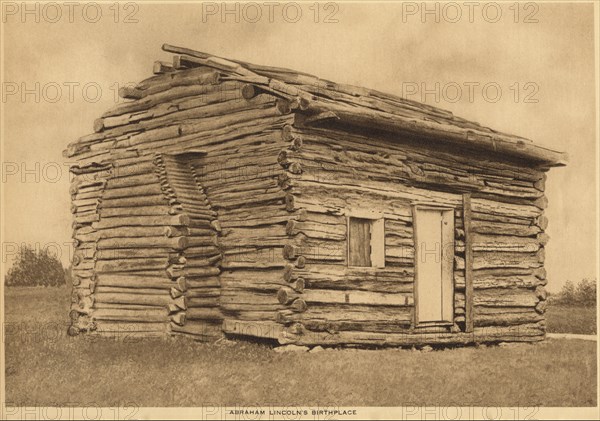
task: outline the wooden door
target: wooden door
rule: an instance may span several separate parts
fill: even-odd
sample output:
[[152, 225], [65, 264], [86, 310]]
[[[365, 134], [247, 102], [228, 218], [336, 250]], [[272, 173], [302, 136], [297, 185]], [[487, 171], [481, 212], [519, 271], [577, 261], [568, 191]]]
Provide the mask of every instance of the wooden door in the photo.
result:
[[453, 323], [453, 270], [454, 250], [453, 239], [454, 225], [453, 210], [417, 207], [415, 211], [415, 219], [414, 224], [415, 234], [416, 286], [415, 290], [416, 306], [416, 323], [420, 324]]

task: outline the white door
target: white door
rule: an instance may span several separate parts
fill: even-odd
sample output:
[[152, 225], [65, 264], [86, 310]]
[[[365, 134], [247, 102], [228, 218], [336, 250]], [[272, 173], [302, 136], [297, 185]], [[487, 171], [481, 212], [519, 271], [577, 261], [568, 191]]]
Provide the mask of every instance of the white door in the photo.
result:
[[428, 323], [451, 323], [453, 319], [453, 271], [454, 249], [453, 239], [454, 225], [453, 210], [426, 208], [416, 208], [414, 226], [415, 230], [416, 288], [416, 318], [417, 324]]

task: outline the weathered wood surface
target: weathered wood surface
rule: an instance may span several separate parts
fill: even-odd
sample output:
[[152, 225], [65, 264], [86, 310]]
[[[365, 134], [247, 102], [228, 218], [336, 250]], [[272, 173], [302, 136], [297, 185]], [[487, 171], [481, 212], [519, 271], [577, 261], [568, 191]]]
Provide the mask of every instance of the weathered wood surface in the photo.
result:
[[170, 52], [184, 54], [188, 61], [202, 67], [211, 67], [219, 71], [229, 73], [231, 77], [252, 82], [262, 90], [277, 92], [282, 97], [291, 99], [289, 108], [295, 108], [294, 101], [298, 104], [299, 109], [310, 111], [314, 114], [326, 113], [351, 124], [393, 130], [445, 141], [453, 140], [467, 146], [523, 157], [551, 165], [564, 165], [566, 155], [534, 145], [531, 141], [514, 136], [502, 134], [463, 119], [454, 118], [452, 113], [412, 101], [368, 89], [338, 84], [309, 75], [282, 69], [270, 68], [237, 61], [232, 61], [191, 50], [163, 44], [163, 49]]
[[[460, 155], [441, 142], [435, 154], [415, 139], [414, 128], [403, 126], [407, 120], [425, 116], [439, 120], [418, 123], [427, 134], [441, 133], [459, 143], [470, 143], [473, 138], [459, 137], [464, 129], [477, 136], [498, 136], [503, 145], [498, 151], [513, 154], [519, 138], [506, 138], [471, 123], [455, 120], [450, 113], [378, 93], [340, 85], [325, 98], [310, 85], [325, 83], [308, 75], [291, 74], [180, 50], [173, 64], [155, 63], [156, 75], [120, 93], [131, 101], [117, 106], [95, 122], [94, 133], [69, 146], [66, 154], [79, 160], [70, 189], [74, 219], [74, 330], [108, 332], [133, 321], [135, 334], [166, 332], [191, 335], [202, 341], [218, 333], [222, 318], [224, 332], [301, 343], [318, 343], [318, 334], [332, 333], [320, 343], [396, 344], [496, 340], [519, 336], [523, 341], [543, 338], [542, 314], [545, 306], [544, 246], [547, 242], [544, 191], [546, 166], [513, 159], [492, 159], [474, 151]], [[424, 330], [414, 330], [414, 237], [411, 208], [415, 204], [455, 208], [454, 271], [455, 291], [454, 334], [444, 327], [435, 339], [425, 339]], [[384, 219], [385, 268], [349, 268], [347, 217], [368, 208]], [[367, 136], [358, 131], [351, 133], [327, 122], [336, 116], [403, 130], [407, 136]], [[527, 144], [519, 147], [523, 155], [540, 162], [550, 155]], [[471, 193], [470, 208], [464, 210], [463, 193]], [[472, 336], [455, 332], [473, 324]], [[523, 328], [520, 335], [504, 328]], [[487, 326], [498, 330], [482, 333]]]
[[[544, 263], [543, 246], [547, 240], [540, 225], [541, 212], [538, 201], [542, 194], [536, 181], [544, 178], [541, 171], [519, 171], [519, 167], [502, 164], [488, 168], [445, 152], [428, 157], [414, 147], [399, 148], [393, 144], [385, 144], [385, 150], [355, 135], [343, 135], [323, 129], [313, 130], [286, 127], [282, 136], [287, 141], [301, 136], [302, 147], [279, 152], [278, 162], [287, 172], [284, 186], [294, 197], [286, 201], [296, 217], [287, 225], [286, 233], [290, 236], [290, 245], [283, 248], [284, 255], [291, 263], [284, 271], [286, 281], [302, 280], [306, 288], [301, 292], [283, 286], [278, 292], [279, 301], [289, 308], [277, 318], [282, 324], [303, 323], [308, 332], [326, 329], [383, 332], [395, 330], [378, 323], [356, 323], [347, 320], [340, 307], [353, 308], [351, 296], [356, 291], [382, 292], [387, 298], [399, 293], [412, 294], [414, 254], [411, 205], [415, 203], [455, 208], [457, 230], [454, 243], [455, 261], [455, 320], [471, 331], [478, 326], [494, 326], [493, 319], [497, 317], [497, 326], [524, 324], [541, 320], [538, 307], [543, 295], [535, 293], [534, 288], [545, 283], [535, 275]], [[386, 268], [359, 268], [354, 274], [346, 266], [347, 240], [345, 215], [364, 208], [375, 210], [385, 221]], [[465, 307], [465, 223], [469, 229], [469, 258], [473, 262], [468, 274], [471, 303]], [[462, 195], [450, 193], [452, 189], [477, 191], [477, 197], [470, 199], [466, 211]], [[373, 294], [377, 299], [362, 304], [374, 312], [378, 307], [390, 304], [389, 300]], [[311, 316], [314, 306], [329, 303], [328, 315]], [[476, 322], [473, 305], [483, 308], [499, 309], [498, 313], [478, 313], [482, 319]], [[520, 313], [503, 314], [502, 309], [521, 308]], [[402, 306], [396, 302], [388, 308], [400, 312]], [[303, 267], [297, 267], [296, 260], [302, 257]], [[299, 172], [291, 166], [296, 163]], [[313, 241], [307, 233], [319, 240]]]

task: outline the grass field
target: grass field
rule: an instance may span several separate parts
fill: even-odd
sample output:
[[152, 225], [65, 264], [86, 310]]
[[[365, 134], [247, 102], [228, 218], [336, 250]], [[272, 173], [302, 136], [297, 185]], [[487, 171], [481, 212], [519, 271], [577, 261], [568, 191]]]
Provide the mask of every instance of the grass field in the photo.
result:
[[316, 353], [276, 353], [268, 345], [226, 341], [219, 344], [200, 344], [184, 339], [125, 340], [114, 338], [66, 337], [68, 297], [67, 289], [6, 289], [5, 304], [6, 325], [4, 339], [6, 346], [6, 401], [14, 405], [22, 405], [181, 406], [242, 405], [401, 406], [425, 405], [524, 406], [596, 406], [596, 342], [574, 340], [549, 340], [536, 344], [515, 344], [508, 347], [460, 348], [424, 352], [405, 350], [339, 350]]
[[562, 306], [554, 305], [549, 305], [546, 314], [548, 332], [557, 333], [592, 334], [597, 334], [596, 317], [596, 307], [590, 307]]

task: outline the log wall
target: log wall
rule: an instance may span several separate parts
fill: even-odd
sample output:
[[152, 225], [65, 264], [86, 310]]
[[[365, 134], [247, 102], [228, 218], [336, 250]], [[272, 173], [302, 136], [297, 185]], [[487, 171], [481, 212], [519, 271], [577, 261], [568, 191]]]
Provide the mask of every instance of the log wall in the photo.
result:
[[[210, 67], [184, 68], [190, 63], [177, 61], [173, 68], [158, 66], [160, 74], [120, 93], [131, 101], [118, 105], [95, 122], [93, 133], [68, 146], [67, 156], [77, 158], [72, 186], [75, 250], [73, 259], [74, 281], [71, 335], [83, 331], [145, 335], [186, 334], [205, 341], [226, 334], [271, 338], [283, 343], [326, 344], [351, 343], [385, 345], [436, 343], [462, 343], [508, 340], [538, 340], [544, 337], [545, 279], [544, 262], [545, 227], [544, 169], [513, 159], [493, 159], [468, 150], [460, 151], [381, 134], [370, 134], [329, 124], [311, 127], [301, 102], [289, 102], [277, 93], [243, 89], [244, 76], [225, 76]], [[414, 205], [441, 206], [454, 209], [454, 320], [449, 326], [415, 326], [415, 234], [413, 228]], [[367, 210], [384, 218], [384, 267], [368, 268], [348, 267], [347, 218]]]
[[[279, 163], [287, 170], [283, 176], [289, 197], [288, 208], [293, 216], [288, 224], [289, 244], [284, 251], [289, 262], [283, 277], [291, 284], [279, 289], [278, 298], [287, 307], [278, 313], [285, 342], [311, 344], [322, 343], [403, 344], [513, 340], [538, 340], [544, 337], [545, 273], [543, 268], [546, 220], [542, 213], [546, 203], [544, 195], [545, 172], [523, 162], [495, 161], [468, 151], [460, 155], [442, 149], [434, 151], [409, 139], [391, 139], [383, 135], [351, 134], [334, 126], [309, 127], [298, 121], [284, 129], [291, 146], [280, 152]], [[449, 207], [455, 210], [454, 263], [454, 322], [453, 326], [417, 327], [414, 315], [414, 240], [412, 209], [414, 205]], [[381, 214], [385, 221], [385, 268], [355, 268], [347, 265], [347, 216], [367, 210]], [[300, 283], [304, 290], [294, 289]]]
[[[281, 146], [281, 129], [292, 117], [278, 112], [274, 97], [262, 94], [249, 101], [241, 98], [241, 82], [220, 79], [218, 73], [207, 67], [157, 75], [120, 94], [133, 99], [105, 113], [94, 125], [95, 132], [70, 145], [65, 154], [78, 160], [72, 191], [75, 216], [74, 297], [71, 334], [87, 331], [109, 334], [120, 333], [142, 335], [188, 334], [197, 339], [210, 339], [222, 335], [224, 322], [239, 320], [276, 326], [276, 314], [281, 308], [275, 293], [284, 282], [281, 275], [285, 262], [282, 251], [287, 241], [286, 226], [288, 219], [284, 192], [278, 184], [283, 170], [277, 162], [277, 153]], [[234, 325], [229, 333], [249, 334]]]

